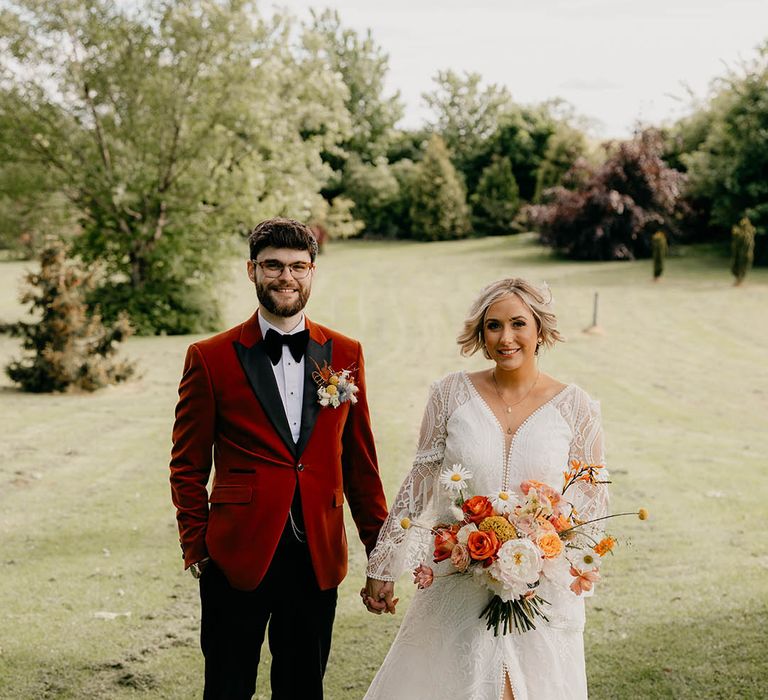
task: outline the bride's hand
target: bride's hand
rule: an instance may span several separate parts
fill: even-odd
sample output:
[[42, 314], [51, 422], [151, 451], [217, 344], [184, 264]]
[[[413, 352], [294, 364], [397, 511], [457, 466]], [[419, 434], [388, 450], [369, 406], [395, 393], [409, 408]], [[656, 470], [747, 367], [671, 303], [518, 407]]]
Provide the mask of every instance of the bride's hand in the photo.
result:
[[396, 610], [396, 605], [399, 599], [394, 598], [394, 582], [367, 578], [365, 587], [360, 592], [363, 603], [369, 611], [375, 614], [380, 614], [383, 612], [394, 614]]

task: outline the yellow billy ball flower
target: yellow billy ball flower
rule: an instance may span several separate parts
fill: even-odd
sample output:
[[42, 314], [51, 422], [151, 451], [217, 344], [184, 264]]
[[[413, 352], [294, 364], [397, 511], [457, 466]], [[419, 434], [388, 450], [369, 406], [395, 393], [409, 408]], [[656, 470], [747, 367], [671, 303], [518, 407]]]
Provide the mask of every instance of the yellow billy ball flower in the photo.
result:
[[339, 378], [336, 375], [332, 375], [329, 379], [329, 384], [336, 386], [339, 382]]
[[401, 519], [400, 524], [403, 529], [409, 529], [411, 526], [411, 519], [407, 517], [405, 517]]
[[336, 386], [332, 384], [331, 384], [326, 387], [326, 392], [330, 395], [334, 395], [338, 393], [338, 390]]
[[638, 518], [641, 520], [647, 520], [649, 515], [648, 512], [645, 508], [640, 508], [638, 512]]
[[485, 532], [492, 531], [496, 534], [501, 543], [517, 538], [516, 532], [514, 528], [507, 519], [501, 516], [490, 516], [480, 522], [478, 529]]

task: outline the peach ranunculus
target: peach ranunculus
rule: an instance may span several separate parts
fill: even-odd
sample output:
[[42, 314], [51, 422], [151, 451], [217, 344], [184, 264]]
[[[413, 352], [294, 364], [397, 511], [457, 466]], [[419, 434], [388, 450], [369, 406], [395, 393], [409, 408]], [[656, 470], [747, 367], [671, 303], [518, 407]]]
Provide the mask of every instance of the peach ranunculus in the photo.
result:
[[543, 535], [537, 540], [537, 544], [545, 559], [553, 559], [560, 555], [563, 549], [563, 545], [562, 541], [557, 533], [551, 532]]
[[433, 569], [421, 563], [414, 571], [414, 582], [419, 589], [425, 589], [432, 585], [434, 577]]
[[468, 568], [471, 562], [470, 554], [468, 548], [464, 545], [458, 542], [454, 547], [451, 553], [451, 561], [453, 565], [459, 572], [464, 573]]
[[561, 499], [561, 494], [549, 485], [536, 480], [526, 480], [519, 485], [524, 495], [528, 495], [528, 493], [531, 488], [535, 488], [538, 493], [548, 499], [553, 508], [557, 507]]
[[465, 515], [465, 520], [478, 524], [487, 517], [494, 515], [492, 504], [486, 496], [474, 496], [464, 502], [462, 509]]
[[437, 528], [435, 537], [434, 562], [440, 562], [450, 557], [453, 549], [457, 542], [456, 534], [453, 528], [443, 527], [445, 528]]
[[571, 583], [570, 588], [576, 595], [580, 595], [591, 590], [595, 582], [599, 581], [600, 577], [598, 571], [594, 570], [588, 571], [581, 571], [572, 566], [571, 565], [570, 570], [571, 575], [575, 577], [575, 580]]
[[467, 543], [467, 547], [470, 557], [475, 560], [480, 561], [488, 560], [495, 556], [501, 544], [496, 534], [492, 531], [484, 532], [479, 530], [470, 534]]

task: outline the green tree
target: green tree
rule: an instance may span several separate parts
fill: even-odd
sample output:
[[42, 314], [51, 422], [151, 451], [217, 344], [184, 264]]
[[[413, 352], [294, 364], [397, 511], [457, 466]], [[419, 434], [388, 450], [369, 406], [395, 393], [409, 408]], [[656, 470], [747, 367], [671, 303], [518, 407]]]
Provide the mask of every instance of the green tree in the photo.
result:
[[508, 157], [495, 157], [489, 165], [484, 169], [476, 190], [471, 197], [473, 221], [475, 230], [480, 233], [495, 234], [507, 234], [515, 231], [514, 220], [520, 208], [519, 190]]
[[536, 174], [536, 184], [533, 199], [537, 203], [541, 201], [543, 193], [548, 189], [563, 184], [565, 175], [571, 170], [578, 160], [587, 154], [587, 143], [586, 138], [582, 132], [566, 124], [560, 124], [549, 138]]
[[461, 238], [466, 236], [470, 229], [469, 214], [466, 202], [466, 191], [451, 162], [444, 142], [441, 137], [434, 135], [428, 143], [424, 157], [417, 167], [413, 183], [410, 214], [413, 238], [424, 240], [439, 240]]
[[355, 203], [355, 215], [365, 223], [365, 231], [372, 234], [388, 236], [396, 235], [397, 231], [393, 221], [391, 209], [400, 196], [400, 186], [386, 159], [381, 158], [372, 164], [364, 163], [355, 153], [349, 157], [344, 176], [344, 191]]
[[389, 56], [374, 42], [370, 29], [361, 36], [352, 29], [343, 27], [338, 11], [328, 9], [320, 13], [312, 12], [312, 20], [305, 38], [305, 43], [312, 46], [324, 59], [331, 71], [339, 74], [348, 92], [344, 103], [350, 117], [349, 135], [336, 146], [335, 151], [345, 161], [347, 154], [356, 154], [363, 162], [372, 163], [384, 157], [395, 134], [395, 124], [403, 116], [403, 105], [398, 93], [385, 97], [385, 81], [389, 66]]
[[485, 141], [496, 132], [503, 117], [513, 106], [511, 96], [505, 87], [494, 84], [483, 87], [481, 74], [466, 72], [463, 76], [451, 70], [439, 71], [432, 81], [437, 85], [434, 90], [423, 94], [423, 99], [435, 116], [430, 125], [433, 131], [441, 136], [449, 150], [454, 164], [461, 172], [465, 172]]
[[515, 106], [506, 112], [500, 120], [497, 128], [483, 143], [472, 160], [464, 169], [467, 186], [471, 193], [476, 187], [482, 172], [495, 156], [509, 158], [514, 176], [518, 185], [521, 199], [532, 202], [536, 193], [538, 177], [552, 136], [558, 131], [560, 124], [551, 110], [551, 105], [545, 104], [534, 107], [525, 107]]
[[[768, 140], [765, 135], [768, 131], [768, 41], [758, 51], [756, 58], [714, 83], [712, 97], [704, 113], [690, 119], [688, 133], [695, 132], [700, 142], [691, 152], [682, 154], [680, 158], [687, 168], [690, 182], [689, 192], [693, 199], [709, 204], [709, 224], [724, 232], [745, 213], [761, 235], [768, 232], [768, 179], [765, 175], [768, 170]], [[702, 132], [707, 134], [701, 139]]]
[[78, 211], [81, 228], [75, 248], [86, 260], [103, 260], [108, 274], [99, 295], [106, 318], [115, 318], [120, 309], [127, 309], [140, 332], [190, 332], [213, 328], [220, 322], [212, 287], [233, 232], [245, 232], [257, 219], [276, 214], [306, 216], [329, 171], [319, 156], [347, 134], [349, 123], [344, 85], [318, 52], [292, 49], [290, 21], [280, 15], [267, 22], [258, 16], [254, 3], [243, 0], [188, 0], [117, 4], [108, 0], [14, 0], [1, 13], [4, 54], [0, 95], [0, 130], [12, 135], [0, 143], [5, 160], [40, 163]]
[[63, 391], [71, 387], [88, 391], [125, 380], [133, 374], [134, 366], [130, 362], [114, 360], [117, 344], [131, 334], [130, 325], [124, 316], [108, 327], [103, 324], [98, 313], [88, 309], [85, 293], [94, 286], [96, 277], [93, 269], [86, 270], [81, 264], [67, 259], [64, 243], [50, 238], [43, 246], [40, 256], [40, 271], [26, 275], [26, 289], [21, 297], [21, 302], [29, 305], [29, 312], [40, 317], [35, 322], [18, 322], [10, 327], [11, 334], [23, 338], [23, 348], [28, 352], [26, 357], [11, 362], [6, 368], [7, 375], [26, 391], [35, 392]]

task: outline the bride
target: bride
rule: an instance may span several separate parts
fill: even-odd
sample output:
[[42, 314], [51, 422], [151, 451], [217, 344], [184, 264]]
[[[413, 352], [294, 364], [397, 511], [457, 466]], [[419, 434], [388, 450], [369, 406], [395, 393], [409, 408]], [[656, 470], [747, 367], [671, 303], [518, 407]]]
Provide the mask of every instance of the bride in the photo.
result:
[[[545, 700], [582, 699], [587, 697], [583, 641], [584, 601], [569, 590], [568, 583], [543, 579], [537, 593], [551, 604], [545, 608], [549, 622], [537, 618], [535, 631], [494, 636], [479, 615], [493, 594], [469, 576], [448, 575], [448, 562], [432, 564], [432, 537], [426, 529], [400, 527], [403, 516], [433, 525], [445, 519], [451, 500], [439, 489], [438, 476], [442, 468], [459, 463], [472, 472], [472, 493], [492, 495], [516, 490], [524, 480], [533, 479], [558, 487], [570, 459], [592, 464], [603, 464], [603, 443], [598, 404], [575, 384], [564, 384], [538, 370], [538, 351], [561, 340], [547, 294], [524, 279], [512, 278], [498, 281], [485, 288], [472, 306], [458, 342], [465, 357], [481, 350], [492, 366], [480, 372], [451, 374], [432, 384], [413, 467], [400, 488], [369, 561], [363, 601], [371, 612], [394, 611], [393, 582], [403, 573], [424, 563], [435, 569], [434, 585], [417, 591], [392, 646], [366, 694], [364, 700]], [[571, 499], [584, 521], [607, 514], [606, 489], [581, 481]]]

